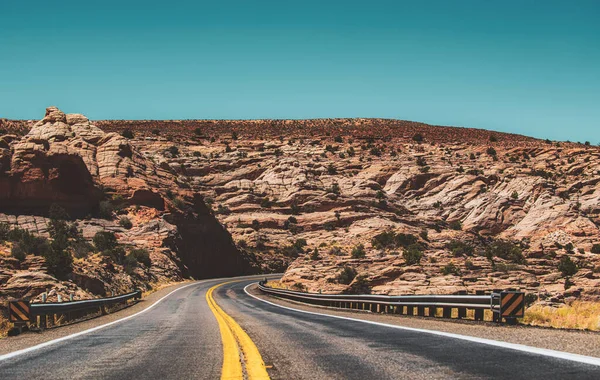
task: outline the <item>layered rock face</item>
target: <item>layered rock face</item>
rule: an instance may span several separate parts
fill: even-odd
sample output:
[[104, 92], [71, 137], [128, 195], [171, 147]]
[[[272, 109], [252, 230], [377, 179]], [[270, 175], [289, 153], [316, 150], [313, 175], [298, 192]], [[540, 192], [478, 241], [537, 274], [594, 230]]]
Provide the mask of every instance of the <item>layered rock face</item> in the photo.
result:
[[[600, 150], [587, 144], [559, 143], [482, 130], [434, 126], [395, 120], [369, 119], [326, 119], [314, 120], [193, 121], [100, 121], [95, 124], [117, 134], [130, 129], [136, 137], [128, 140], [139, 154], [154, 163], [162, 178], [191, 193], [202, 194], [210, 209], [190, 207], [210, 220], [212, 213], [233, 237], [246, 262], [255, 262], [264, 272], [286, 270], [283, 283], [310, 291], [341, 292], [362, 290], [382, 294], [440, 293], [515, 288], [522, 289], [546, 302], [599, 298], [600, 272], [599, 238], [600, 208]], [[195, 236], [203, 230], [201, 226], [179, 231], [180, 236]], [[558, 265], [566, 258], [577, 266], [575, 274]], [[212, 266], [207, 261], [197, 260], [198, 269]], [[177, 218], [163, 217], [163, 222], [173, 225]], [[565, 286], [565, 276], [570, 277], [570, 285]], [[23, 122], [12, 127], [25, 129]], [[130, 182], [120, 189], [132, 189]], [[124, 198], [132, 199], [131, 190]]]
[[[51, 301], [60, 293], [66, 299], [71, 293], [78, 299], [128, 291], [135, 287], [148, 288], [151, 284], [193, 278], [247, 274], [256, 271], [253, 258], [238, 251], [229, 234], [210, 212], [199, 195], [181, 186], [169, 167], [162, 167], [140, 152], [133, 141], [115, 133], [106, 133], [80, 114], [66, 114], [54, 107], [50, 107], [41, 121], [32, 123], [26, 128], [15, 128], [15, 123], [8, 125], [8, 133], [0, 137], [0, 222], [27, 230], [41, 237], [49, 236], [48, 212], [51, 206], [58, 205], [65, 209], [84, 239], [90, 241], [98, 231], [113, 232], [126, 251], [141, 249], [148, 251], [152, 265], [140, 265], [131, 271], [96, 252], [75, 259], [72, 273], [62, 282], [47, 272], [45, 259], [27, 253], [23, 261], [11, 256], [11, 242], [6, 242], [0, 249], [0, 298], [39, 297], [40, 293], [49, 291]], [[11, 133], [14, 129], [27, 131], [22, 137]]]
[[[161, 122], [101, 122], [109, 130], [132, 128], [138, 134], [140, 149], [157, 160], [161, 160], [193, 189], [205, 195], [217, 216], [244, 250], [255, 252], [264, 270], [276, 270], [290, 264], [283, 279], [284, 283], [311, 291], [332, 292], [353, 291], [358, 281], [373, 293], [388, 294], [434, 293], [519, 288], [550, 302], [560, 302], [578, 297], [584, 299], [600, 299], [600, 257], [592, 246], [599, 243], [600, 203], [600, 151], [588, 144], [556, 143], [521, 136], [461, 128], [424, 126], [420, 124], [385, 120], [343, 120], [298, 121], [198, 121], [164, 122], [168, 130], [154, 130]], [[420, 262], [409, 265], [403, 253], [408, 246], [393, 244], [385, 247], [375, 244], [373, 238], [383, 232], [412, 235], [424, 251]], [[500, 256], [489, 258], [485, 255], [496, 241], [508, 243], [522, 253], [524, 260]], [[565, 279], [559, 268], [560, 260], [566, 256], [579, 267], [565, 288]], [[361, 243], [367, 257], [353, 259], [350, 253]], [[345, 267], [353, 274], [350, 283], [340, 275]], [[456, 242], [466, 243], [468, 248], [456, 248]], [[176, 154], [170, 154], [174, 145], [178, 147]]]

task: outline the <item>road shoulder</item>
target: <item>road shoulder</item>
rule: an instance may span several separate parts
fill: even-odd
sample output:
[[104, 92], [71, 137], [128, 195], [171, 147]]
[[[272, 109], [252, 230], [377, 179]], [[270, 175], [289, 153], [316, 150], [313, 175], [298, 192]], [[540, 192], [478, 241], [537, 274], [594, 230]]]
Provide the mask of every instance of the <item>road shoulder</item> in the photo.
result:
[[113, 313], [69, 325], [59, 327], [46, 330], [42, 333], [32, 332], [26, 332], [20, 335], [13, 337], [9, 337], [0, 339], [0, 355], [2, 355], [30, 347], [70, 335], [93, 328], [127, 317], [142, 311], [153, 305], [157, 301], [166, 295], [175, 290], [191, 283], [187, 281], [173, 284], [160, 289], [150, 294], [131, 306]]

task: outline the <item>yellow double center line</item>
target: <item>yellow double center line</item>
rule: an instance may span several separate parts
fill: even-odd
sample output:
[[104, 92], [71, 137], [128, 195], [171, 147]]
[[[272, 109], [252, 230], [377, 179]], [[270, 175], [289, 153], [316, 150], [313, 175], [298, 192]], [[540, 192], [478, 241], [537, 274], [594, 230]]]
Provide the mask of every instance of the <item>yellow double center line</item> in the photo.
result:
[[221, 379], [244, 379], [244, 373], [242, 368], [241, 357], [243, 357], [245, 371], [248, 379], [270, 379], [261, 355], [254, 343], [245, 331], [227, 314], [218, 306], [213, 297], [213, 293], [215, 289], [221, 286], [235, 281], [230, 281], [213, 286], [207, 291], [206, 296], [207, 301], [210, 308], [217, 320], [219, 327], [223, 345], [223, 362]]

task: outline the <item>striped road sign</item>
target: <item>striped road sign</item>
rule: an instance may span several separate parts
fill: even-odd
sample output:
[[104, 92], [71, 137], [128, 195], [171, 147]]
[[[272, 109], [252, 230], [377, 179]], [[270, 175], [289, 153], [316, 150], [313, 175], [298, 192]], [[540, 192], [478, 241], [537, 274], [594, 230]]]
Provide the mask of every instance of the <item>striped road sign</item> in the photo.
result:
[[500, 313], [502, 317], [515, 318], [522, 318], [524, 315], [525, 305], [523, 292], [501, 292], [500, 297]]
[[19, 300], [21, 301], [9, 301], [9, 306], [10, 322], [30, 322], [30, 305], [28, 301]]

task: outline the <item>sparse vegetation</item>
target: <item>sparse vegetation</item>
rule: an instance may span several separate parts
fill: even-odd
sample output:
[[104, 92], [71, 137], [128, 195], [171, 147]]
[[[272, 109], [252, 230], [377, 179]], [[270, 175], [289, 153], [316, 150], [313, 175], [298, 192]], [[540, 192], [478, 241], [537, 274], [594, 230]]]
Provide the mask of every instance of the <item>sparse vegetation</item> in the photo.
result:
[[417, 244], [411, 244], [410, 246], [406, 247], [403, 251], [403, 257], [407, 265], [416, 265], [420, 264], [420, 262], [423, 256], [423, 251], [421, 246]]
[[366, 253], [365, 248], [363, 244], [359, 244], [352, 249], [351, 256], [354, 259], [364, 258], [366, 255]]

